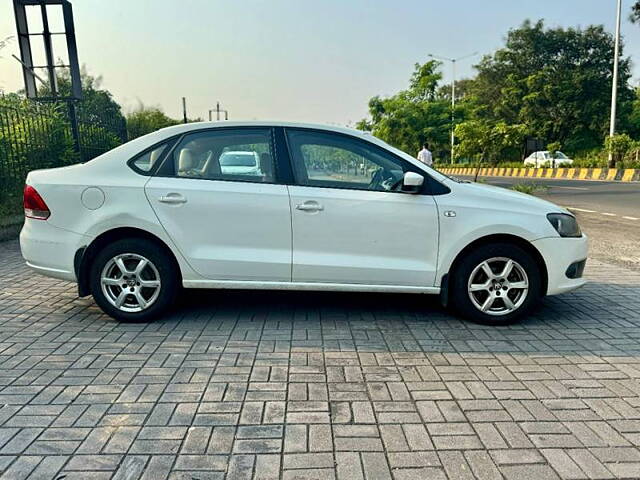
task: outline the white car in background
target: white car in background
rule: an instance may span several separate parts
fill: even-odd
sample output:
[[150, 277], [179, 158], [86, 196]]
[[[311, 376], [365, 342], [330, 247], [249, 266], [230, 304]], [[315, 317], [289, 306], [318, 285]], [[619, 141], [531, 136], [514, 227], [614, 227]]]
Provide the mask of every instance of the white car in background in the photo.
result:
[[[249, 122], [191, 123], [167, 128], [136, 139], [81, 165], [29, 172], [24, 193], [25, 223], [19, 239], [23, 256], [35, 272], [77, 284], [80, 297], [90, 295], [105, 312], [119, 320], [145, 321], [161, 314], [171, 305], [180, 288], [317, 290], [435, 294], [467, 318], [494, 325], [513, 322], [539, 303], [541, 296], [560, 294], [582, 286], [588, 243], [571, 212], [535, 197], [495, 187], [458, 181], [444, 175], [369, 134], [347, 128], [302, 124]], [[250, 170], [238, 172], [239, 165], [225, 165], [230, 157], [238, 158], [238, 151], [251, 160]]]
[[543, 167], [550, 168], [564, 167], [572, 165], [573, 160], [569, 158], [563, 153], [558, 151], [553, 155], [548, 151], [539, 151], [533, 153], [523, 161], [525, 166], [532, 166], [535, 168], [539, 168]]
[[259, 160], [259, 155], [257, 152], [249, 151], [230, 151], [222, 153], [219, 159], [222, 174], [239, 175], [258, 175], [260, 171]]

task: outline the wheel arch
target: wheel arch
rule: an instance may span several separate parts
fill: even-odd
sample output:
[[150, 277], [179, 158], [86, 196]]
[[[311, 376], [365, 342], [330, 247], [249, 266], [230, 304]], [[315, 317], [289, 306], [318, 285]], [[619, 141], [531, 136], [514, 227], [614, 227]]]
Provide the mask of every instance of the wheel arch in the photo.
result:
[[97, 254], [103, 247], [115, 241], [127, 238], [136, 238], [148, 240], [154, 243], [168, 254], [168, 258], [172, 261], [179, 276], [179, 283], [182, 284], [182, 274], [179, 262], [170, 247], [161, 239], [155, 235], [145, 230], [132, 227], [118, 227], [104, 232], [97, 236], [88, 246], [80, 248], [75, 254], [74, 265], [78, 286], [78, 294], [81, 298], [90, 294], [89, 281], [89, 273], [91, 265]]
[[441, 300], [445, 307], [448, 303], [449, 288], [451, 276], [455, 271], [462, 258], [472, 250], [481, 246], [498, 243], [509, 243], [518, 246], [531, 255], [539, 269], [541, 274], [542, 287], [542, 291], [546, 294], [548, 286], [548, 272], [546, 264], [542, 255], [532, 243], [521, 237], [511, 234], [491, 234], [479, 238], [466, 245], [455, 257], [446, 273], [442, 276], [441, 283]]

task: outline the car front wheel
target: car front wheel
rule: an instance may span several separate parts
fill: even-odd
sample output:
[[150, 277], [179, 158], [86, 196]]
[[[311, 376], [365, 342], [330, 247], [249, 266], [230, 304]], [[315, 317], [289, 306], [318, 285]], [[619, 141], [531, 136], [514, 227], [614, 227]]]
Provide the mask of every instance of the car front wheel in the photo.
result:
[[157, 316], [167, 309], [174, 299], [178, 288], [177, 273], [173, 263], [160, 248], [152, 242], [142, 239], [123, 239], [110, 244], [98, 253], [91, 266], [90, 275], [91, 291], [95, 301], [105, 313], [119, 320], [132, 321], [147, 321]]
[[451, 304], [465, 317], [480, 323], [496, 325], [503, 325], [511, 323], [519, 319], [531, 310], [542, 295], [542, 283], [540, 269], [530, 254], [518, 246], [510, 244], [492, 244], [479, 247], [463, 258], [453, 273]]

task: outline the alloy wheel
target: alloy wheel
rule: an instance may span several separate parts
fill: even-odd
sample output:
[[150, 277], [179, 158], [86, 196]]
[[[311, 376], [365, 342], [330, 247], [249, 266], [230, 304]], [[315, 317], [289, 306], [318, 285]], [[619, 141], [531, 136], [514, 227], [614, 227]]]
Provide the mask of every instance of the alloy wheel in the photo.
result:
[[517, 261], [504, 257], [495, 257], [484, 261], [475, 267], [469, 278], [468, 285], [468, 294], [474, 306], [483, 313], [494, 316], [502, 316], [516, 311], [525, 301], [529, 287], [529, 281], [526, 271]]
[[124, 312], [140, 312], [150, 307], [158, 298], [161, 288], [160, 275], [155, 265], [148, 259], [138, 254], [125, 253], [116, 255], [107, 262], [101, 272], [100, 281], [102, 292], [111, 305]]

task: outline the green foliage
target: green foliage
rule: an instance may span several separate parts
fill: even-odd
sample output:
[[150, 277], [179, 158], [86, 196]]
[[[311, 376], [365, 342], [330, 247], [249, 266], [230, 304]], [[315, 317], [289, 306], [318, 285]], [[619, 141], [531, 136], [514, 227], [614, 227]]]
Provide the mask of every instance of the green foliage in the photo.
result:
[[632, 11], [630, 16], [630, 20], [634, 23], [640, 23], [640, 0], [636, 0], [635, 4], [632, 7]]
[[32, 170], [71, 164], [80, 160], [73, 148], [67, 121], [64, 111], [52, 104], [39, 105], [24, 99], [16, 94], [0, 96], [0, 111], [2, 115], [0, 125], [0, 216], [20, 210], [19, 197], [27, 173]]
[[617, 134], [612, 136], [607, 137], [605, 141], [605, 149], [612, 157], [610, 167], [615, 167], [618, 163], [622, 161], [633, 145], [633, 141], [629, 135], [625, 134]]
[[456, 126], [455, 131], [459, 143], [458, 148], [459, 155], [470, 158], [476, 158], [482, 162], [487, 161], [495, 164], [502, 159], [511, 151], [516, 150], [520, 147], [526, 134], [526, 127], [523, 125], [508, 125], [504, 122], [499, 122], [493, 125], [488, 122], [476, 120], [470, 120]]
[[[95, 77], [89, 74], [84, 64], [81, 69], [82, 100], [78, 104], [78, 118], [81, 123], [89, 123], [100, 126], [122, 140], [126, 142], [126, 134], [125, 119], [121, 111], [121, 106], [113, 99], [113, 95], [107, 90], [101, 88], [102, 76]], [[70, 74], [67, 70], [63, 70], [57, 77], [58, 91], [60, 96], [71, 96], [71, 79]], [[38, 96], [51, 96], [51, 87], [46, 83], [38, 89]]]
[[[555, 142], [561, 142], [571, 153], [600, 146], [608, 128], [614, 42], [612, 35], [606, 32], [602, 26], [590, 26], [585, 29], [546, 28], [543, 21], [534, 22], [526, 21], [522, 26], [509, 32], [505, 47], [484, 58], [477, 67], [479, 73], [470, 88], [470, 95], [473, 99], [477, 116], [483, 120], [525, 125], [529, 135]], [[624, 132], [629, 127], [629, 119], [634, 93], [629, 87], [630, 74], [630, 60], [624, 57], [620, 62], [619, 95], [619, 125]]]
[[133, 139], [166, 127], [181, 123], [180, 122], [167, 116], [162, 110], [156, 107], [145, 107], [141, 104], [136, 110], [127, 115], [127, 129], [129, 139]]
[[629, 119], [630, 126], [629, 127], [629, 132], [632, 137], [640, 140], [640, 87], [637, 87], [635, 91], [635, 98], [633, 102]]
[[[485, 56], [476, 67], [478, 73], [475, 78], [461, 80], [456, 83], [458, 101], [455, 114], [456, 122], [457, 156], [464, 159], [491, 163], [522, 160], [524, 138], [529, 137], [543, 139], [556, 151], [561, 149], [571, 156], [581, 156], [601, 147], [608, 132], [614, 39], [602, 26], [589, 26], [585, 28], [547, 28], [542, 20], [534, 23], [528, 20], [508, 33], [505, 45], [493, 54]], [[406, 152], [415, 152], [426, 139], [431, 145], [437, 159], [448, 156], [451, 125], [450, 86], [442, 85], [438, 62], [431, 61], [416, 66], [408, 88], [388, 98], [374, 97], [369, 102], [370, 119], [359, 122], [358, 128], [370, 130], [377, 136]], [[623, 57], [619, 66], [618, 129], [634, 138], [640, 138], [640, 88], [635, 92], [630, 86], [630, 60]]]
[[556, 155], [562, 148], [562, 144], [559, 142], [552, 142], [547, 145], [547, 149], [552, 157], [552, 158], [556, 159]]
[[549, 188], [545, 185], [533, 183], [519, 183], [512, 186], [511, 185], [511, 189], [515, 191], [532, 195], [536, 193], [545, 193]]
[[[369, 101], [369, 111], [370, 119], [359, 122], [357, 128], [372, 131], [373, 134], [400, 149], [407, 152], [417, 152], [424, 141], [428, 142], [435, 156], [442, 156], [449, 148], [449, 134], [451, 126], [451, 107], [449, 101], [438, 97], [438, 85], [441, 79], [441, 75], [437, 70], [440, 64], [434, 60], [421, 65], [416, 63], [415, 70], [410, 81], [410, 87], [388, 98], [374, 97]], [[462, 108], [456, 115], [462, 116]]]

